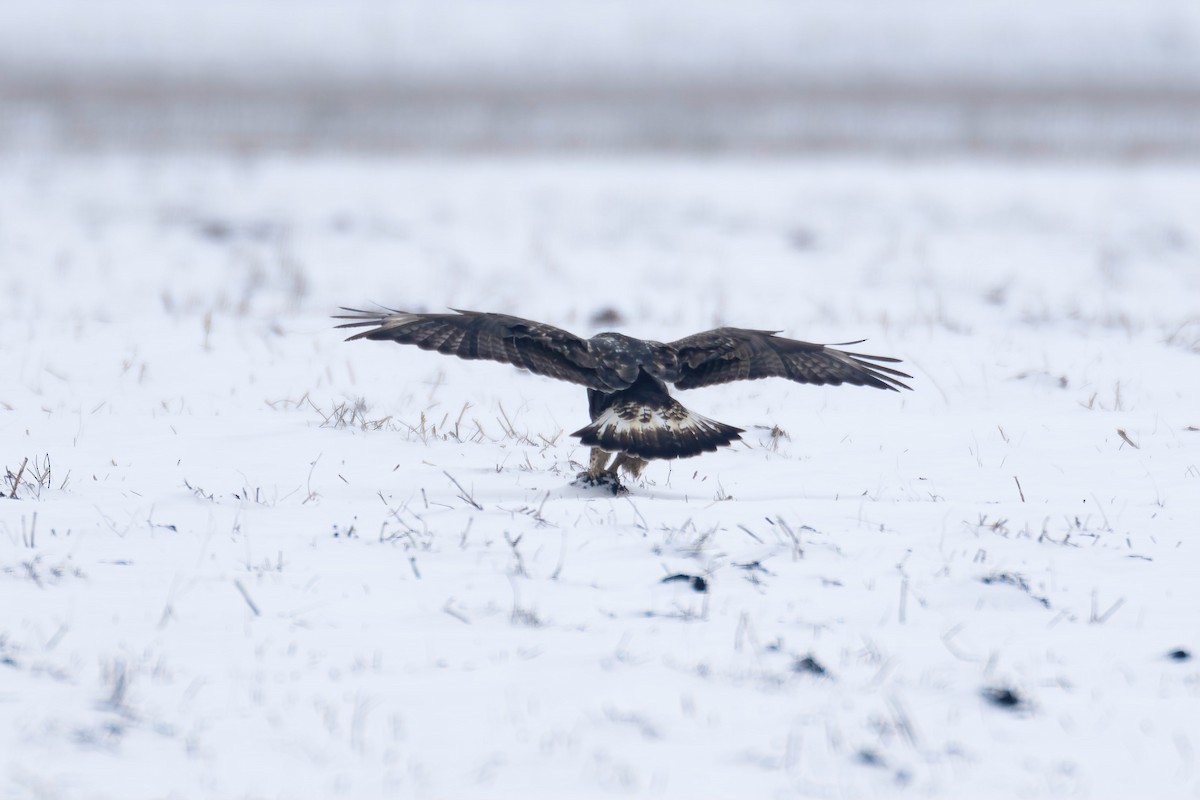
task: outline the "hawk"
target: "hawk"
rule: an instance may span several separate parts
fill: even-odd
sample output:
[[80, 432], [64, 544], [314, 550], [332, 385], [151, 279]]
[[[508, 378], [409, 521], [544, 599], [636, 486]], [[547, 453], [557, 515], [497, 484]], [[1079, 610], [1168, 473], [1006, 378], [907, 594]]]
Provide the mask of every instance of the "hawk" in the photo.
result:
[[649, 460], [683, 458], [714, 451], [739, 439], [744, 430], [695, 414], [669, 395], [667, 385], [688, 389], [742, 380], [780, 376], [799, 383], [867, 386], [888, 390], [911, 389], [899, 379], [913, 377], [889, 366], [899, 359], [842, 351], [829, 346], [779, 337], [778, 332], [722, 327], [668, 343], [644, 340], [606, 331], [586, 339], [550, 325], [501, 314], [452, 309], [453, 313], [411, 313], [387, 308], [377, 312], [343, 308], [341, 328], [369, 327], [348, 338], [392, 341], [470, 360], [484, 359], [510, 364], [540, 375], [586, 386], [591, 423], [572, 434], [591, 449], [589, 469], [579, 476], [587, 484], [605, 484], [619, 491], [618, 470], [637, 478]]

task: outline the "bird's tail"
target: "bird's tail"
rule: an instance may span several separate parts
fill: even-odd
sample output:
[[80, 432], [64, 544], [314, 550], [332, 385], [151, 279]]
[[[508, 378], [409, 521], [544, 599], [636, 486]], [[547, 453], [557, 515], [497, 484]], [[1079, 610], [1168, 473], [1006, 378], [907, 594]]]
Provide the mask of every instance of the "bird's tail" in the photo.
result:
[[712, 420], [690, 411], [672, 398], [668, 397], [661, 401], [618, 399], [598, 414], [590, 424], [570, 435], [580, 437], [580, 443], [612, 452], [625, 453], [644, 459], [669, 459], [691, 457], [701, 453], [714, 451], [739, 439], [742, 429]]

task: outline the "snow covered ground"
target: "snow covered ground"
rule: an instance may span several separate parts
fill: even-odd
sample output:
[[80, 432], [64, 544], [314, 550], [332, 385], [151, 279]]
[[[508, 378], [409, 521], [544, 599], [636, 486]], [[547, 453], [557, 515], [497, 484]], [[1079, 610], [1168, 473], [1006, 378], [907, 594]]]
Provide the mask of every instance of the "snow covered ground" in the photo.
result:
[[[0, 470], [0, 597], [0, 782], [3, 797], [767, 797], [966, 796], [1195, 797], [1200, 795], [1200, 540], [1200, 167], [782, 161], [228, 159], [20, 158], [0, 159]], [[571, 487], [586, 451], [565, 434], [586, 422], [584, 390], [515, 371], [373, 342], [345, 343], [328, 318], [340, 306], [377, 302], [418, 311], [460, 307], [520, 314], [586, 334], [609, 328], [664, 341], [721, 324], [782, 329], [790, 337], [835, 342], [868, 337], [862, 350], [905, 359], [913, 393], [755, 382], [688, 392], [680, 399], [699, 413], [748, 429], [745, 443], [718, 454], [653, 466], [625, 498]]]

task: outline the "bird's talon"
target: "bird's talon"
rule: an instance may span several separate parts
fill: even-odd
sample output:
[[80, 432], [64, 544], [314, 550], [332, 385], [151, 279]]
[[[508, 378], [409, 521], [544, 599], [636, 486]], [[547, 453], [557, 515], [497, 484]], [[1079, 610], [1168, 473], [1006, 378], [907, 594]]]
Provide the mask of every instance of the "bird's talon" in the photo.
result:
[[628, 489], [621, 483], [615, 473], [608, 471], [597, 473], [585, 471], [579, 473], [573, 483], [585, 487], [603, 487], [611, 490], [614, 496], [628, 493]]

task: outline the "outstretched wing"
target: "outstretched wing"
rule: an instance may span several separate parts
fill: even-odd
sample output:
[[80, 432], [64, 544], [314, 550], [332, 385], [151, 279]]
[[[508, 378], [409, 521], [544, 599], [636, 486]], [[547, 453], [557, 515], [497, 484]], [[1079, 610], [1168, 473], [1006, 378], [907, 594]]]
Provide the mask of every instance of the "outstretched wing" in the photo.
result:
[[486, 359], [514, 365], [534, 373], [595, 388], [607, 388], [596, 375], [596, 363], [585, 340], [566, 331], [536, 322], [506, 315], [456, 310], [450, 314], [423, 314], [384, 309], [378, 312], [343, 308], [348, 314], [334, 316], [349, 321], [338, 328], [371, 327], [348, 338], [350, 339], [389, 340], [469, 360]]
[[777, 337], [774, 332], [729, 328], [719, 328], [682, 339], [668, 345], [678, 353], [678, 377], [672, 381], [677, 388], [685, 389], [741, 380], [781, 377], [800, 383], [861, 385], [896, 391], [911, 388], [897, 379], [913, 377], [884, 364], [899, 363], [899, 359], [841, 351], [824, 345]]

